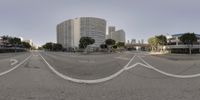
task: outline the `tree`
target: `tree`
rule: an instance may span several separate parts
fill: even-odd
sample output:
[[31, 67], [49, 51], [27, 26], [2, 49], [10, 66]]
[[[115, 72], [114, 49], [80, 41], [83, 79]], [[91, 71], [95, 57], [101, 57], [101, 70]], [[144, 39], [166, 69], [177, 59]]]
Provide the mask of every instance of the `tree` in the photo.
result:
[[125, 45], [125, 43], [123, 42], [119, 42], [115, 45], [117, 45], [117, 47], [124, 47]]
[[79, 42], [79, 48], [85, 49], [87, 46], [95, 43], [95, 40], [90, 37], [81, 37], [80, 41]]
[[111, 52], [111, 48], [114, 44], [115, 46], [116, 41], [115, 43], [115, 40], [111, 39], [107, 39], [105, 42], [108, 47], [108, 51]]
[[7, 36], [2, 36], [2, 42], [4, 46], [7, 46], [9, 42], [9, 38], [11, 37]]
[[181, 41], [185, 44], [189, 46], [189, 53], [192, 54], [192, 46], [196, 41], [197, 43], [197, 38], [195, 34], [196, 33], [191, 33], [187, 32], [189, 33], [185, 33], [179, 38], [180, 40]]
[[4, 41], [8, 40], [9, 37], [7, 36], [2, 36], [2, 40]]
[[52, 51], [53, 49], [53, 43], [51, 42], [49, 42], [42, 46], [44, 49]]
[[54, 45], [53, 43], [53, 51], [62, 51], [63, 49], [62, 45], [60, 44], [55, 43]]
[[152, 52], [153, 51], [157, 51], [157, 48], [159, 44], [159, 41], [157, 37], [152, 37], [148, 39], [148, 42], [151, 47]]
[[50, 51], [62, 51], [63, 49], [62, 45], [57, 43], [47, 42], [46, 44], [41, 47], [43, 48]]
[[115, 45], [115, 40], [112, 39], [108, 39], [105, 41], [106, 45], [110, 46], [111, 44], [111, 46], [114, 45]]
[[120, 52], [122, 52], [125, 47], [125, 43], [123, 42], [118, 42], [116, 45], [118, 49], [119, 47]]
[[162, 35], [159, 35], [155, 37], [158, 39], [158, 43], [161, 45], [165, 45], [167, 43], [167, 39], [166, 36]]
[[45, 48], [41, 47], [38, 47], [38, 50], [43, 50]]
[[30, 44], [26, 42], [23, 42], [21, 43], [24, 48], [29, 49], [31, 48], [31, 45]]
[[17, 49], [15, 48], [21, 44], [21, 39], [16, 37], [12, 38], [13, 37], [9, 38], [9, 42], [13, 47], [14, 45], [15, 51], [16, 53]]
[[117, 49], [117, 45], [113, 45], [112, 48]]
[[15, 46], [19, 45], [20, 43], [21, 45], [21, 39], [15, 37], [13, 38], [9, 38], [9, 43]]
[[107, 47], [107, 45], [105, 44], [101, 44], [100, 47], [102, 49], [106, 49]]
[[162, 35], [160, 35], [156, 36], [156, 37], [158, 41], [158, 44], [162, 46], [162, 49], [161, 49], [163, 52], [163, 46], [167, 43], [167, 39], [166, 36]]

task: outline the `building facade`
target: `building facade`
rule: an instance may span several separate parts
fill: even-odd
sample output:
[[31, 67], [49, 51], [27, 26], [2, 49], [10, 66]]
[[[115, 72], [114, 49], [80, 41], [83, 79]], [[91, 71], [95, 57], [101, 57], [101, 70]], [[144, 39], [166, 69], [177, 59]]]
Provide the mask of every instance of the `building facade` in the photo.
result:
[[57, 43], [63, 44], [62, 45], [63, 47], [68, 48], [74, 46], [74, 41], [73, 43], [74, 39], [74, 35], [73, 37], [74, 33], [73, 30], [74, 24], [73, 23], [74, 21], [70, 19], [71, 20], [68, 20], [63, 22], [58, 25], [57, 26]]
[[3, 45], [3, 40], [1, 36], [0, 37], [0, 49]]
[[[174, 53], [173, 52], [175, 53], [188, 52], [188, 50], [189, 46], [181, 42], [179, 39], [183, 34], [175, 34], [173, 35], [169, 35], [165, 36], [167, 37], [167, 43], [166, 50], [167, 48], [170, 52]], [[200, 52], [200, 34], [195, 34], [198, 39], [197, 38], [197, 42], [193, 44], [191, 48], [195, 51], [193, 52]]]
[[124, 42], [125, 43], [126, 42], [125, 35], [125, 31], [123, 30], [117, 30], [119, 31], [112, 32], [112, 39], [116, 41], [116, 43], [119, 42]]
[[90, 37], [94, 39], [95, 39], [95, 44], [94, 42], [93, 46], [98, 47], [103, 43], [104, 43], [104, 42], [106, 38], [106, 21], [104, 19], [89, 17], [81, 17], [80, 20], [80, 36], [83, 37]]
[[112, 39], [112, 33], [115, 32], [115, 26], [109, 26], [108, 29], [108, 38], [107, 36], [108, 39]]
[[131, 44], [136, 44], [136, 39], [132, 39], [131, 42]]
[[98, 48], [100, 44], [104, 43], [106, 36], [106, 21], [103, 19], [91, 17], [81, 17], [79, 18], [71, 19], [63, 22], [57, 25], [57, 43], [62, 44], [63, 47], [66, 48], [77, 48], [79, 44], [79, 41], [81, 37], [90, 37], [94, 39], [95, 39], [95, 43], [92, 45]]

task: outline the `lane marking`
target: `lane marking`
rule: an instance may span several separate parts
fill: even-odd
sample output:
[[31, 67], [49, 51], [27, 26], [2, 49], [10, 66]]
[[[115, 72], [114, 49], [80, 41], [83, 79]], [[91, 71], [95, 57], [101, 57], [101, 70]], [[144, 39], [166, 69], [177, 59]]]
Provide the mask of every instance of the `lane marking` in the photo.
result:
[[12, 66], [18, 63], [18, 60], [14, 59], [10, 59], [11, 64]]
[[142, 63], [143, 62], [148, 66], [144, 66], [150, 68], [151, 68], [151, 65], [144, 60], [144, 59], [139, 56], [137, 56], [141, 61], [142, 59]]
[[140, 57], [139, 58], [145, 62], [146, 65], [147, 63], [147, 66], [143, 65], [145, 67], [151, 69], [160, 73], [167, 76], [177, 78], [192, 78], [199, 77], [200, 75], [200, 73], [196, 74], [188, 75], [180, 75], [168, 73], [158, 69], [155, 67], [154, 67], [148, 63], [143, 59]]
[[0, 76], [2, 76], [14, 70], [24, 63], [28, 60], [29, 60], [32, 55], [31, 55], [24, 60], [18, 64], [14, 67], [8, 70], [1, 73], [0, 72]]
[[[123, 72], [129, 70], [138, 66], [139, 65], [149, 69], [151, 69], [162, 74], [170, 77], [179, 78], [191, 78], [198, 77], [200, 76], [200, 72], [199, 74], [187, 75], [178, 75], [165, 72], [154, 67], [148, 63], [143, 59], [139, 56], [134, 55], [128, 63], [120, 70], [114, 74], [111, 75], [107, 77], [93, 80], [86, 80], [73, 78], [65, 75], [59, 72], [52, 67], [41, 54], [39, 54], [40, 56], [47, 65], [55, 74], [64, 79], [70, 81], [77, 83], [81, 83], [92, 84], [104, 82], [112, 79], [116, 77], [122, 73]], [[131, 62], [136, 58], [134, 57], [138, 57], [143, 63], [138, 62], [130, 66], [129, 66]]]
[[71, 81], [77, 83], [81, 83], [92, 84], [104, 82], [112, 79], [116, 77], [122, 73], [125, 69], [128, 65], [129, 67], [129, 65], [135, 57], [134, 55], [131, 60], [120, 70], [114, 74], [111, 75], [107, 77], [93, 80], [85, 80], [73, 78], [65, 75], [59, 72], [52, 67], [41, 54], [39, 54], [43, 60], [54, 73], [60, 77], [66, 80]]
[[150, 68], [149, 66], [142, 63], [136, 63], [126, 68], [125, 69], [125, 70], [129, 70], [137, 66], [138, 65], [145, 66], [143, 67]]
[[124, 68], [124, 69], [128, 67], [133, 60], [135, 59], [136, 55], [134, 55], [129, 62], [128, 62]]

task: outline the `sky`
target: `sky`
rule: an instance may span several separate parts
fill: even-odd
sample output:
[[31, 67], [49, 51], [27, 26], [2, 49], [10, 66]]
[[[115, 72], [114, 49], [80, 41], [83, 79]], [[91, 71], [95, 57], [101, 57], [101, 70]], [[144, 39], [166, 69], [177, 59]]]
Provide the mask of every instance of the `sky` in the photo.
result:
[[0, 36], [5, 35], [20, 37], [22, 37], [25, 39], [32, 39], [34, 43], [38, 45], [42, 45], [48, 42], [56, 42], [56, 25], [64, 21], [69, 19], [73, 19], [77, 17], [96, 17], [105, 19], [107, 22], [107, 26], [116, 26], [117, 29], [123, 29], [126, 33], [126, 40], [135, 39], [139, 40], [142, 39], [148, 40], [147, 39], [155, 35], [165, 34], [173, 34], [189, 32], [194, 32], [200, 34], [200, 0], [0, 0]]

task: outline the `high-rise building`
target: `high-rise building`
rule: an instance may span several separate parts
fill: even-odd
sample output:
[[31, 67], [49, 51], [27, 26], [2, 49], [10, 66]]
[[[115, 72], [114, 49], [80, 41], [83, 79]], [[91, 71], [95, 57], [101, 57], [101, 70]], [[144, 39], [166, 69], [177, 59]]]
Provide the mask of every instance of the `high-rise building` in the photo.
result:
[[142, 43], [140, 42], [142, 41], [138, 40], [138, 44]]
[[70, 20], [65, 21], [61, 23], [58, 25], [57, 26], [57, 43], [63, 44], [61, 45], [65, 48], [69, 48], [72, 47], [76, 45], [77, 46], [74, 42], [75, 37], [74, 36], [74, 20], [70, 19]]
[[113, 39], [117, 42], [115, 43], [120, 42], [124, 42], [125, 43], [126, 42], [125, 35], [125, 31], [121, 29], [122, 30], [120, 30], [113, 32], [112, 33], [112, 39]]
[[136, 44], [136, 39], [132, 39], [131, 42], [131, 44]]
[[144, 39], [141, 39], [141, 44], [144, 44]]
[[107, 39], [112, 39], [116, 41], [117, 42], [122, 42], [126, 43], [125, 34], [124, 30], [120, 29], [122, 30], [117, 30], [117, 32], [115, 26], [109, 26], [108, 29], [108, 34], [106, 38]]
[[112, 39], [112, 33], [115, 32], [115, 26], [109, 26], [108, 29], [108, 38], [107, 36], [108, 39]]
[[130, 44], [130, 42], [131, 41], [127, 40], [127, 44]]
[[62, 44], [63, 47], [66, 48], [73, 48], [78, 47], [80, 38], [83, 37], [90, 37], [94, 39], [95, 39], [95, 44], [94, 42], [93, 46], [99, 47], [100, 44], [104, 43], [106, 36], [106, 21], [103, 19], [91, 17], [81, 17], [79, 18], [71, 19], [63, 22], [57, 25], [57, 43]]
[[94, 39], [95, 39], [95, 41], [94, 46], [99, 47], [100, 44], [104, 43], [106, 36], [106, 21], [104, 19], [89, 17], [81, 17], [80, 20], [80, 36], [83, 37], [90, 37]]

